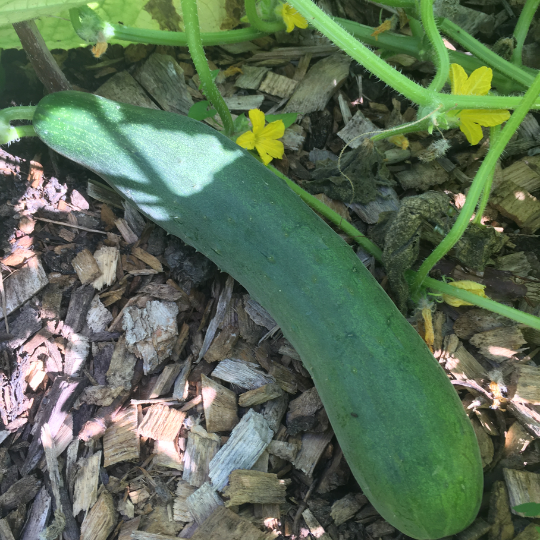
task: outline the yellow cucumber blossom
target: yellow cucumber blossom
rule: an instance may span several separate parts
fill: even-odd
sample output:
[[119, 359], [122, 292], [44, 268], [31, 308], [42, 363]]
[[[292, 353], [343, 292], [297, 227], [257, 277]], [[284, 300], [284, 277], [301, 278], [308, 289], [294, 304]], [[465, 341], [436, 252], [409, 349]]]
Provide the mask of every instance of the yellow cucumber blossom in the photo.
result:
[[282, 18], [286, 25], [286, 31], [289, 33], [294, 30], [295, 26], [304, 29], [308, 27], [308, 23], [306, 19], [293, 7], [290, 4], [286, 3], [279, 6], [276, 10], [277, 14]]
[[[460, 289], [465, 290], [483, 298], [487, 298], [484, 290], [486, 286], [473, 281], [465, 280], [460, 281], [450, 282], [447, 284]], [[454, 307], [465, 306], [469, 306], [473, 305], [473, 304], [457, 298], [447, 294], [443, 294], [442, 297], [445, 302], [450, 305]]]
[[[476, 109], [467, 110], [451, 111], [446, 113], [449, 118], [453, 117], [459, 119], [459, 125], [460, 129], [465, 135], [471, 145], [475, 145], [479, 143], [483, 136], [481, 126], [488, 127], [498, 126], [510, 118], [510, 113], [506, 110]], [[451, 93], [454, 95], [476, 95], [480, 96], [487, 95], [491, 87], [493, 73], [491, 69], [484, 66], [473, 71], [469, 77], [467, 75], [464, 69], [458, 64], [451, 64], [450, 69]]]
[[250, 150], [256, 149], [265, 165], [269, 164], [273, 158], [282, 159], [284, 152], [284, 144], [276, 139], [283, 137], [285, 130], [285, 126], [282, 120], [272, 122], [265, 126], [265, 116], [263, 112], [258, 109], [253, 109], [249, 111], [249, 117], [251, 121], [253, 129], [242, 134], [236, 139], [236, 143], [243, 148]]

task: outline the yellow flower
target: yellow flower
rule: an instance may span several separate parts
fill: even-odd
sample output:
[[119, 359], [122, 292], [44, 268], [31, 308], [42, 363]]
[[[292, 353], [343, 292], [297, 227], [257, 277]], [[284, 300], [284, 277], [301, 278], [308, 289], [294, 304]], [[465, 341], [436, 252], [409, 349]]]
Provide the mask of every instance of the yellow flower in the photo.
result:
[[422, 316], [424, 321], [425, 335], [424, 340], [429, 347], [433, 353], [434, 338], [434, 334], [432, 314], [431, 308], [426, 306], [426, 307], [422, 308]]
[[265, 116], [263, 112], [257, 109], [253, 109], [249, 111], [249, 115], [252, 125], [252, 131], [248, 131], [239, 136], [236, 140], [238, 145], [249, 150], [256, 149], [265, 165], [268, 165], [273, 158], [281, 159], [284, 153], [284, 146], [282, 142], [277, 140], [283, 136], [285, 131], [285, 127], [283, 121], [279, 120], [272, 122], [265, 126]]
[[[465, 290], [478, 296], [484, 298], [488, 298], [484, 292], [485, 286], [473, 281], [465, 280], [461, 281], [449, 282], [448, 285], [461, 289]], [[442, 296], [444, 301], [448, 304], [454, 307], [465, 306], [469, 306], [473, 304], [449, 295], [444, 293]]]
[[[460, 129], [465, 135], [470, 144], [475, 145], [479, 143], [483, 136], [481, 126], [488, 127], [498, 126], [510, 118], [510, 112], [506, 110], [474, 109], [470, 110], [450, 111], [447, 116], [459, 118], [460, 123], [459, 125]], [[450, 69], [451, 93], [454, 95], [476, 95], [480, 96], [487, 95], [491, 87], [493, 73], [491, 69], [484, 66], [477, 69], [468, 77], [464, 69], [458, 64], [451, 64]]]
[[293, 7], [287, 3], [285, 3], [277, 10], [279, 15], [282, 17], [287, 27], [286, 30], [289, 33], [294, 30], [295, 26], [304, 29], [308, 27], [308, 23], [306, 19]]

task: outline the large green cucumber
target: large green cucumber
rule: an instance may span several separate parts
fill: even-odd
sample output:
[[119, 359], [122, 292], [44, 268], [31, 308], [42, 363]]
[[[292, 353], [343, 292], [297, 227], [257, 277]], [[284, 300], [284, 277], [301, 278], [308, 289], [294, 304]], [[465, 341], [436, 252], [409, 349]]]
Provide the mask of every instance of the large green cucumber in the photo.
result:
[[199, 250], [243, 285], [274, 317], [311, 374], [348, 463], [362, 489], [383, 517], [402, 532], [416, 539], [434, 539], [457, 533], [472, 522], [478, 511], [484, 484], [477, 440], [455, 390], [427, 347], [345, 242], [313, 212], [283, 182], [245, 151], [204, 124], [175, 114], [124, 105], [88, 94], [62, 91], [45, 97], [38, 105], [33, 122], [37, 134], [50, 148], [95, 172], [140, 209], [150, 219]]

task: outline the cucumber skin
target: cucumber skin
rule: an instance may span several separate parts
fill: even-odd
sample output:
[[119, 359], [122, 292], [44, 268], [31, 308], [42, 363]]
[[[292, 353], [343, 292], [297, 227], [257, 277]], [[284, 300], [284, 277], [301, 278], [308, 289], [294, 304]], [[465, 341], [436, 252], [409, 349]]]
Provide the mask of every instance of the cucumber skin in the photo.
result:
[[349, 247], [276, 176], [235, 143], [201, 123], [179, 115], [116, 103], [87, 93], [61, 92], [48, 95], [39, 103], [33, 121], [37, 135], [55, 151], [95, 172], [161, 227], [195, 247], [243, 285], [274, 317], [310, 372], [350, 468], [370, 502], [388, 522], [407, 535], [420, 540], [449, 536], [466, 528], [478, 514], [483, 488], [483, 472], [476, 437], [455, 390], [422, 340]]

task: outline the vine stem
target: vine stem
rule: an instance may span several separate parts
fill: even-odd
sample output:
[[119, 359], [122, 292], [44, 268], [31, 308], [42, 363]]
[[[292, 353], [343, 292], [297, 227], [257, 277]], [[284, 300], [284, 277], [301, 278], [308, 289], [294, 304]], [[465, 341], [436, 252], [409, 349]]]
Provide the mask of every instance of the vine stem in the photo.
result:
[[534, 16], [540, 3], [540, 0], [527, 0], [520, 15], [512, 36], [516, 39], [516, 46], [512, 54], [511, 61], [514, 65], [521, 66], [522, 64], [522, 55], [524, 43]]
[[[393, 51], [410, 55], [421, 60], [427, 60], [427, 52], [423, 46], [421, 39], [423, 35], [423, 29], [421, 23], [414, 19], [410, 19], [411, 29], [417, 26], [417, 30], [413, 30], [413, 36], [407, 36], [386, 32], [379, 35], [377, 40], [372, 35], [375, 29], [359, 23], [338, 18], [333, 18], [336, 22], [357, 39], [368, 45], [380, 48], [386, 51]], [[468, 55], [462, 52], [449, 50], [450, 62], [459, 64], [469, 73], [480, 67], [484, 66], [486, 62], [482, 62], [474, 56]], [[494, 86], [505, 84], [508, 92], [525, 92], [529, 85], [524, 85], [506, 76], [506, 74], [495, 70], [493, 76], [493, 82]], [[536, 74], [537, 70], [531, 70], [533, 79]]]
[[32, 120], [37, 106], [14, 106], [16, 107], [11, 107], [0, 110], [0, 119], [5, 121], [10, 122], [14, 120]]
[[512, 136], [517, 130], [522, 121], [540, 92], [540, 74], [535, 78], [534, 82], [521, 101], [492, 146], [478, 171], [467, 195], [466, 201], [454, 225], [448, 234], [422, 264], [414, 280], [413, 289], [413, 294], [418, 291], [431, 269], [459, 240], [465, 231], [469, 223], [487, 179], [494, 169], [499, 158]]
[[260, 18], [257, 12], [256, 7], [255, 0], [245, 0], [245, 4], [246, 14], [248, 18], [250, 24], [258, 30], [262, 32], [269, 33], [273, 33], [283, 31], [287, 28], [282, 21], [265, 21]]
[[[485, 185], [482, 192], [482, 196], [475, 217], [472, 222], [476, 224], [481, 224], [481, 220], [488, 203], [491, 192], [492, 185], [494, 176], [494, 171], [493, 169], [486, 179]], [[500, 135], [501, 127], [499, 124], [498, 126], [490, 127], [490, 145], [493, 145], [499, 136]]]
[[[424, 281], [424, 285], [429, 288], [465, 301], [484, 309], [491, 311], [526, 325], [540, 330], [540, 318], [505, 305], [488, 298], [483, 298], [463, 289], [459, 289], [448, 284], [432, 278], [426, 277]], [[408, 271], [412, 274], [414, 272]]]
[[234, 130], [232, 116], [212, 77], [210, 70], [204, 51], [201, 40], [199, 20], [196, 0], [183, 0], [182, 5], [182, 10], [184, 19], [186, 36], [190, 54], [200, 79], [203, 92], [208, 98], [219, 114], [224, 126], [224, 133], [228, 136], [232, 134]]
[[436, 75], [427, 89], [435, 92], [440, 92], [446, 83], [450, 69], [450, 63], [448, 51], [436, 26], [433, 9], [433, 0], [421, 0], [421, 18], [425, 33], [430, 41], [433, 48], [433, 57], [436, 68]]
[[533, 83], [536, 73], [532, 74], [528, 69], [520, 67], [503, 59], [497, 54], [464, 31], [454, 23], [446, 19], [442, 19], [440, 26], [441, 31], [450, 37], [467, 50], [476, 56], [487, 65], [518, 82], [527, 88]]
[[434, 99], [433, 93], [414, 82], [396, 70], [358, 41], [310, 0], [289, 0], [289, 4], [293, 6], [310, 24], [322, 33], [342, 50], [387, 84], [415, 103], [428, 107]]

